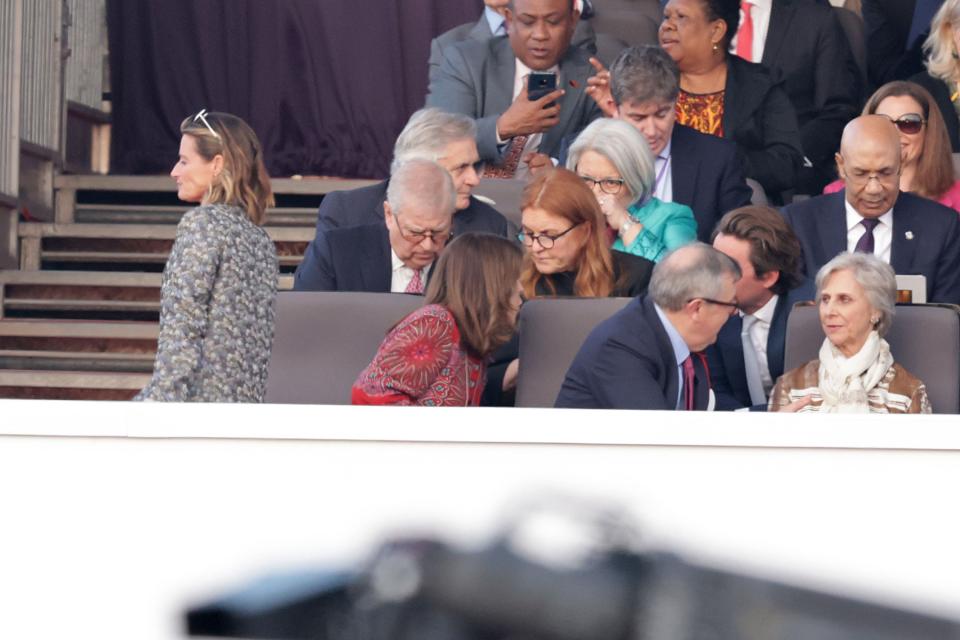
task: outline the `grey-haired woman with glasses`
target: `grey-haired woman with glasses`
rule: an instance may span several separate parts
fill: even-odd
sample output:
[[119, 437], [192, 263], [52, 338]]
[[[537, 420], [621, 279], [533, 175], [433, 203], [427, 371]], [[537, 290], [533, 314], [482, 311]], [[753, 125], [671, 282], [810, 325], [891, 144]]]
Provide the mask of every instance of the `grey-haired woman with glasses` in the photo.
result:
[[644, 137], [637, 129], [622, 120], [604, 118], [593, 121], [573, 142], [567, 158], [567, 168], [576, 172], [593, 191], [610, 227], [618, 234], [612, 246], [614, 250], [627, 252], [657, 262], [669, 252], [697, 239], [697, 224], [691, 208], [682, 204], [662, 201], [654, 196], [658, 184], [670, 179], [670, 159], [668, 155], [659, 172], [654, 172], [655, 160]]
[[263, 162], [261, 146], [254, 132], [241, 118], [225, 113], [209, 113], [204, 110], [182, 121], [179, 159], [170, 174], [176, 180], [179, 199], [201, 205], [187, 212], [180, 221], [175, 242], [163, 274], [158, 348], [152, 379], [135, 399], [161, 401], [262, 402], [274, 330], [274, 305], [278, 276], [278, 262], [273, 242], [261, 226], [267, 208], [274, 203], [270, 180]]

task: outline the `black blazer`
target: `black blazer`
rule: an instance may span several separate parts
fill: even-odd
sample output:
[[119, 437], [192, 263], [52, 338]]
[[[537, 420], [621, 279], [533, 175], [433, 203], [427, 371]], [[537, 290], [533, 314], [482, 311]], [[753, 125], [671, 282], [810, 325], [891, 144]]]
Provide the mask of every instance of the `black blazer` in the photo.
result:
[[801, 143], [805, 154], [816, 167], [832, 166], [844, 125], [859, 113], [861, 90], [860, 75], [845, 35], [832, 7], [819, 5], [812, 0], [778, 0], [773, 3], [761, 62], [781, 80], [794, 108], [800, 128]]
[[[646, 293], [655, 263], [645, 258], [620, 251], [612, 250], [611, 254], [613, 259], [613, 271], [615, 286], [610, 295], [614, 297], [634, 297]], [[576, 272], [563, 272], [552, 274], [545, 274], [537, 283], [536, 292], [537, 296], [558, 296], [573, 297]]]
[[[716, 343], [706, 350], [713, 389], [716, 393], [716, 410], [731, 410], [752, 406], [746, 375], [741, 335], [742, 327], [742, 317], [736, 313], [720, 330]], [[809, 278], [799, 286], [778, 298], [771, 324], [767, 342], [767, 355], [769, 371], [774, 382], [784, 373], [785, 342], [787, 323], [790, 311], [797, 302], [813, 300], [815, 296], [815, 286]], [[766, 404], [753, 406], [753, 410], [766, 410]]]
[[[676, 410], [680, 382], [675, 353], [657, 314], [651, 298], [644, 296], [632, 301], [625, 307], [593, 329], [580, 349], [568, 371], [555, 404], [559, 408], [595, 408]], [[701, 358], [694, 354], [693, 359], [695, 368], [694, 405], [697, 410], [706, 410], [709, 400], [709, 380]]]
[[[318, 210], [317, 229], [317, 236], [332, 228], [376, 224], [385, 225], [383, 203], [386, 199], [386, 194], [389, 181], [386, 180], [370, 186], [346, 191], [335, 191], [325, 195]], [[509, 236], [509, 227], [507, 219], [491, 206], [471, 196], [469, 207], [454, 213], [453, 220], [454, 235], [459, 235], [471, 231], [487, 232], [505, 237]]]
[[912, 24], [916, 0], [862, 0], [862, 13], [865, 30], [865, 37], [869, 80], [874, 89], [892, 80], [905, 79], [923, 70], [922, 42], [926, 39], [924, 34], [917, 43], [907, 43]]
[[930, 92], [943, 118], [951, 144], [951, 148], [954, 153], [960, 152], [960, 122], [955, 108], [950, 98], [950, 92], [948, 86], [943, 80], [934, 77], [925, 71], [913, 76], [909, 80], [922, 86]]
[[776, 198], [780, 192], [793, 189], [796, 185], [798, 171], [802, 164], [803, 155], [799, 129], [795, 112], [783, 87], [763, 65], [748, 62], [732, 54], [727, 57], [728, 74], [725, 87], [723, 125], [724, 137], [736, 142], [745, 177], [757, 180], [771, 198]]
[[392, 276], [391, 252], [388, 231], [382, 220], [378, 224], [332, 229], [319, 234], [308, 246], [303, 261], [296, 270], [293, 290], [304, 291], [337, 291], [390, 292]]
[[[896, 273], [901, 275], [918, 274], [927, 277], [927, 302], [960, 304], [960, 219], [955, 211], [936, 202], [901, 191], [893, 209], [893, 231], [890, 263]], [[822, 266], [839, 253], [847, 250], [846, 212], [844, 202], [845, 190], [834, 194], [820, 196], [784, 207], [783, 213], [801, 241], [805, 273], [812, 278]]]
[[673, 202], [687, 205], [692, 209], [697, 223], [698, 239], [709, 244], [714, 227], [723, 215], [733, 209], [751, 204], [752, 191], [745, 181], [740, 162], [737, 157], [737, 148], [733, 142], [702, 133], [688, 127], [676, 124], [671, 135], [671, 162]]

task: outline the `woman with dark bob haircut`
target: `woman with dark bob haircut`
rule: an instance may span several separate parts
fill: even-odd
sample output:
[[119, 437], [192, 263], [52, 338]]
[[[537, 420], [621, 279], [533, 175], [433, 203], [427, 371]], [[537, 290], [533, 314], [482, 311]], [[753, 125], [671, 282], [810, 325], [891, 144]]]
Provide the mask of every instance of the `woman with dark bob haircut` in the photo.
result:
[[392, 328], [380, 346], [373, 360], [359, 375], [352, 388], [352, 404], [444, 406], [478, 406], [485, 384], [487, 361], [492, 352], [507, 342], [513, 333], [521, 300], [518, 278], [521, 260], [519, 248], [507, 239], [490, 234], [467, 233], [454, 239], [443, 251], [431, 275], [426, 294], [426, 306], [410, 314]]
[[225, 113], [208, 113], [204, 110], [182, 121], [179, 159], [170, 174], [176, 180], [180, 200], [201, 204], [185, 214], [178, 225], [176, 239], [163, 274], [158, 347], [152, 380], [135, 399], [165, 401], [260, 402], [263, 398], [274, 331], [274, 304], [278, 275], [278, 263], [274, 243], [260, 226], [274, 201], [259, 142], [254, 132], [241, 118]]
[[[868, 100], [863, 110], [863, 115], [875, 114], [887, 116], [897, 127], [901, 142], [901, 174], [899, 180], [900, 190], [935, 200], [960, 212], [960, 181], [955, 181], [949, 136], [941, 114], [929, 92], [917, 83], [902, 81], [894, 81], [881, 86]], [[834, 193], [844, 188], [843, 180], [838, 180], [827, 186], [823, 193]]]

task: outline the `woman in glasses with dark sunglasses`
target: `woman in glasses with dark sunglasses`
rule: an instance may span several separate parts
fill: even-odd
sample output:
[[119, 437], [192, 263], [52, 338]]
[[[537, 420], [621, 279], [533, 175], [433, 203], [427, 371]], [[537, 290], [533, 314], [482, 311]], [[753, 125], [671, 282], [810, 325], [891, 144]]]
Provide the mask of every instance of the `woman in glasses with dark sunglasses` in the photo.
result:
[[521, 228], [520, 239], [526, 249], [521, 280], [525, 297], [529, 299], [538, 296], [573, 296], [584, 297], [635, 296], [645, 292], [654, 263], [642, 257], [611, 250], [605, 217], [594, 194], [579, 176], [567, 169], [555, 168], [541, 173], [525, 188], [521, 201]]
[[656, 173], [654, 158], [644, 137], [638, 130], [626, 122], [617, 119], [601, 118], [590, 124], [574, 141], [568, 153], [567, 168], [576, 172], [593, 191], [604, 214], [609, 227], [617, 233], [612, 249], [630, 253], [657, 262], [667, 253], [697, 239], [697, 224], [691, 208], [682, 204], [662, 201], [653, 196], [659, 183], [668, 179], [669, 156]]
[[[863, 110], [863, 115], [874, 114], [887, 116], [897, 126], [901, 144], [901, 170], [899, 185], [901, 191], [908, 192], [937, 201], [960, 212], [960, 183], [954, 179], [954, 171], [948, 135], [941, 115], [928, 91], [914, 82], [896, 81], [883, 85], [870, 97]], [[823, 193], [834, 193], [844, 188], [843, 180], [838, 180], [827, 186]]]
[[208, 113], [204, 110], [182, 121], [179, 159], [170, 174], [176, 180], [179, 199], [201, 205], [185, 213], [178, 226], [176, 239], [164, 271], [161, 293], [160, 331], [153, 377], [136, 399], [162, 401], [261, 402], [264, 396], [267, 369], [274, 333], [274, 304], [278, 275], [278, 262], [274, 244], [262, 227], [266, 210], [274, 201], [269, 177], [264, 165], [260, 143], [252, 129], [242, 119], [226, 113]]

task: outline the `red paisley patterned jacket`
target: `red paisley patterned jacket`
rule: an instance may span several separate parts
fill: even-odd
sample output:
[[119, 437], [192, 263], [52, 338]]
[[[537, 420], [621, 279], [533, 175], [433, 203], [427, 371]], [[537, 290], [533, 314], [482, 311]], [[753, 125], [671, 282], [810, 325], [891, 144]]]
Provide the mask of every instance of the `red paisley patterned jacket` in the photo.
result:
[[409, 315], [391, 330], [381, 344], [372, 362], [362, 371], [352, 387], [351, 404], [441, 406], [478, 406], [486, 377], [486, 367], [484, 361], [470, 356], [462, 346], [459, 332], [452, 314], [442, 305], [428, 305]]

